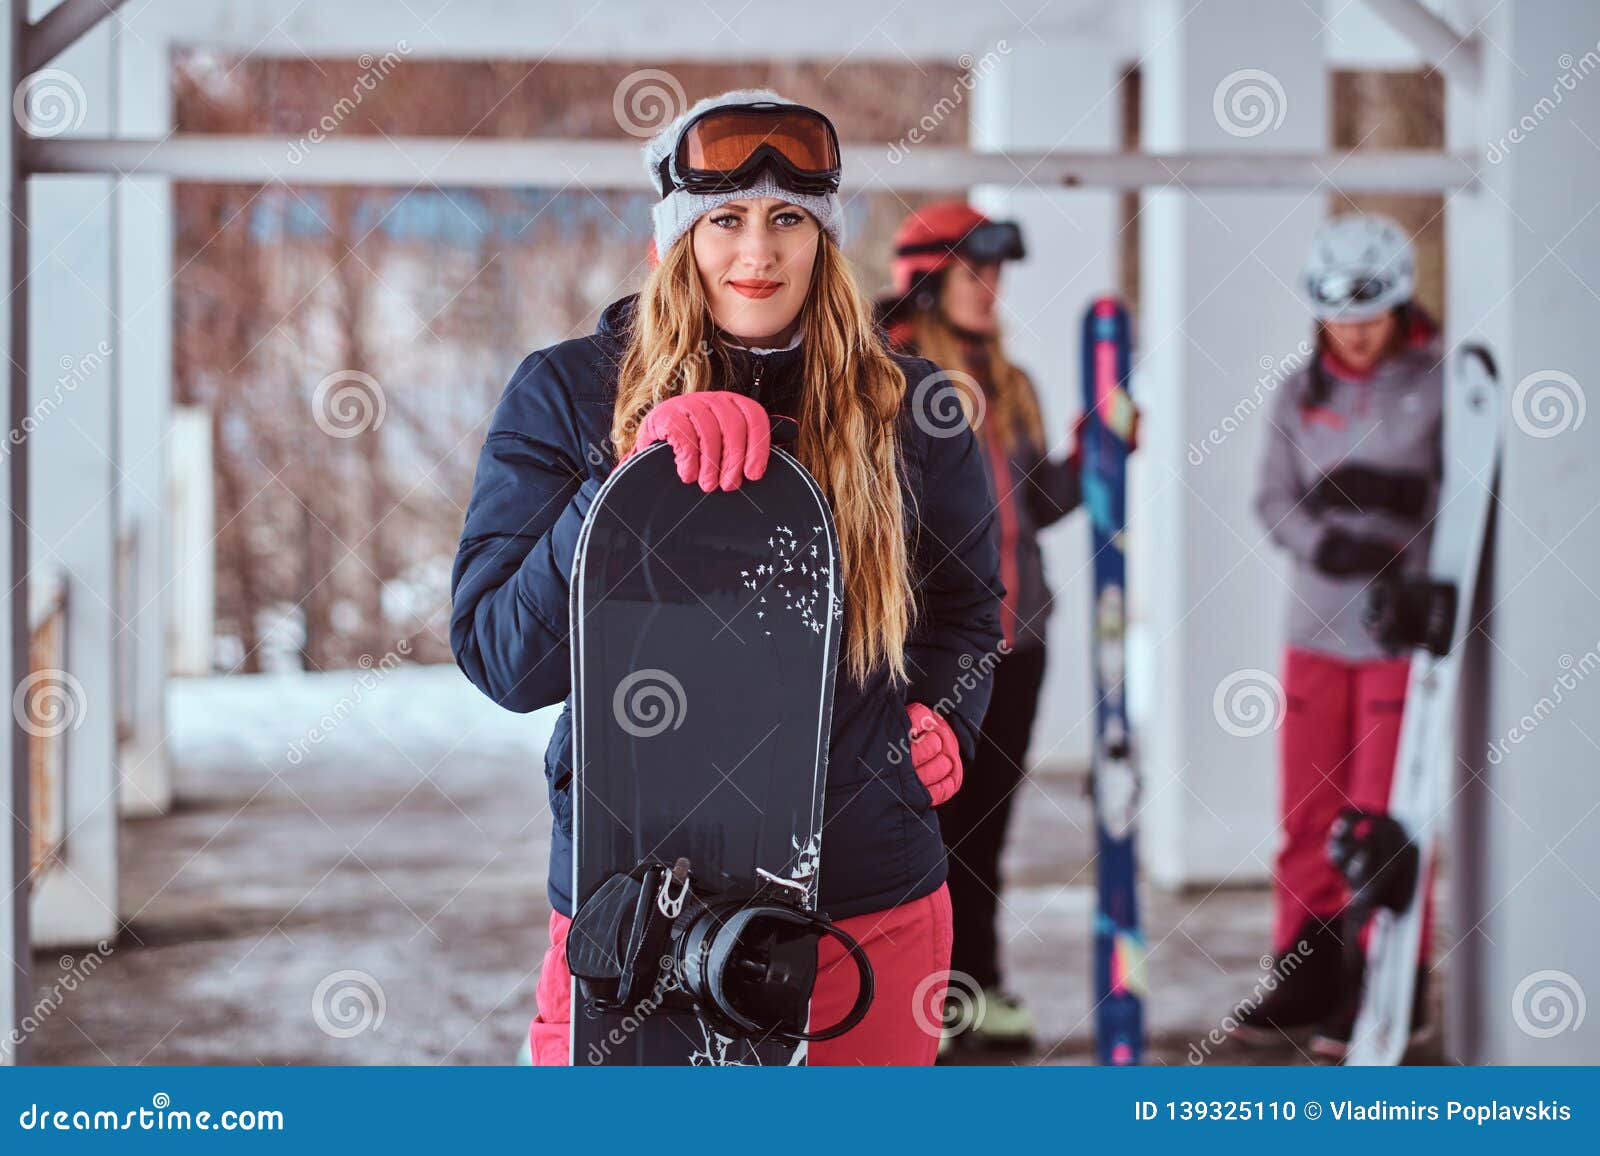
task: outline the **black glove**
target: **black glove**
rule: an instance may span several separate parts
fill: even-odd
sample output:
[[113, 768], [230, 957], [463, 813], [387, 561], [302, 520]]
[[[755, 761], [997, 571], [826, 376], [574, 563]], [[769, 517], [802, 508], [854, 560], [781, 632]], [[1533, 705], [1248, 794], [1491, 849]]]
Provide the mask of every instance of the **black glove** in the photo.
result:
[[1380, 573], [1399, 557], [1399, 550], [1390, 543], [1374, 538], [1347, 533], [1335, 527], [1326, 531], [1319, 540], [1313, 554], [1312, 562], [1317, 569], [1327, 574], [1340, 577]]
[[1423, 474], [1415, 471], [1387, 471], [1359, 465], [1338, 467], [1319, 481], [1310, 494], [1311, 501], [1320, 508], [1344, 508], [1365, 511], [1382, 510], [1407, 518], [1421, 517], [1430, 489], [1429, 479]]

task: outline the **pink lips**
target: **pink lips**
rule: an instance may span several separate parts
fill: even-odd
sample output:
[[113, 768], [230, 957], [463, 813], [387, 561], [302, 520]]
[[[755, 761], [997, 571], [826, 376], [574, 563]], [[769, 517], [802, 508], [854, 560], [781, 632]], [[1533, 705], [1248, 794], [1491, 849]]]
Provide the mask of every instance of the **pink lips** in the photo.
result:
[[738, 280], [729, 282], [730, 286], [736, 291], [749, 298], [758, 299], [765, 299], [776, 293], [781, 286], [780, 282], [761, 280]]

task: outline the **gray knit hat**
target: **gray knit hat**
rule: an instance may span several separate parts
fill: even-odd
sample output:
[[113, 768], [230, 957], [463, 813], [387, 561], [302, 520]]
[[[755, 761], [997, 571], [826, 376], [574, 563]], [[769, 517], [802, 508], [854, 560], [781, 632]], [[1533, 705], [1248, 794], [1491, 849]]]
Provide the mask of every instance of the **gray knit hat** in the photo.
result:
[[[653, 207], [654, 240], [658, 258], [664, 258], [671, 247], [704, 214], [731, 201], [749, 198], [772, 197], [797, 205], [811, 214], [839, 246], [843, 244], [844, 213], [838, 193], [815, 195], [794, 192], [784, 188], [773, 179], [769, 169], [762, 169], [754, 183], [743, 189], [725, 193], [697, 194], [678, 187]], [[662, 161], [671, 154], [683, 129], [691, 119], [712, 108], [766, 101], [782, 104], [795, 104], [773, 91], [760, 89], [730, 91], [698, 101], [647, 142], [643, 149], [644, 164], [654, 187], [659, 188], [659, 169]]]

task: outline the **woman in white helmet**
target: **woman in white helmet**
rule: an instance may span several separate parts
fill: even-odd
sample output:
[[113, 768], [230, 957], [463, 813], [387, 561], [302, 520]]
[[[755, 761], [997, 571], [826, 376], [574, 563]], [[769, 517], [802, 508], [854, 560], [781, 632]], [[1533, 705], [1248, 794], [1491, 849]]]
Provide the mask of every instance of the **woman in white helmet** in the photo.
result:
[[[1360, 932], [1339, 921], [1347, 900], [1345, 884], [1325, 852], [1330, 828], [1344, 808], [1386, 812], [1410, 661], [1384, 653], [1361, 622], [1369, 587], [1380, 574], [1424, 571], [1439, 485], [1442, 378], [1437, 327], [1414, 302], [1415, 256], [1411, 241], [1396, 223], [1380, 216], [1352, 215], [1331, 219], [1316, 234], [1302, 284], [1317, 324], [1317, 353], [1310, 364], [1280, 387], [1262, 465], [1256, 507], [1268, 534], [1293, 558], [1283, 682], [1288, 708], [1280, 734], [1282, 832], [1275, 868], [1276, 904], [1271, 981], [1237, 1009], [1235, 1036], [1247, 1042], [1282, 1042], [1282, 1033], [1313, 1027], [1312, 1049], [1326, 1056], [1343, 1058], [1360, 996]], [[1421, 1028], [1425, 989], [1419, 978], [1415, 1028]]]

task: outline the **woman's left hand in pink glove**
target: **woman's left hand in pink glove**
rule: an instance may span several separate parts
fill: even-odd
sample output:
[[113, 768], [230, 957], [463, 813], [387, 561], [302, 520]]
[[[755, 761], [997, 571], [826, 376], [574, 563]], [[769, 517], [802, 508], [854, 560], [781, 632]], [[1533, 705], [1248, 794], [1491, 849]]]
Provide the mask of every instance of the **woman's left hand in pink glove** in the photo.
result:
[[957, 739], [949, 723], [930, 708], [920, 703], [910, 703], [907, 708], [912, 742], [911, 755], [914, 769], [936, 806], [945, 803], [959, 790], [964, 776]]

